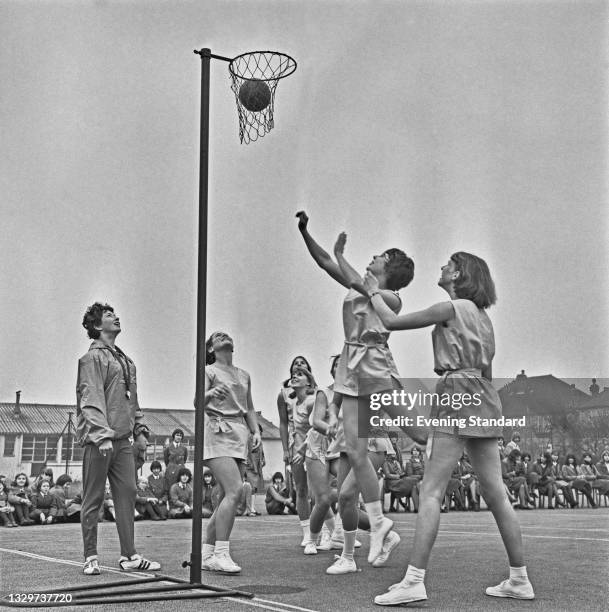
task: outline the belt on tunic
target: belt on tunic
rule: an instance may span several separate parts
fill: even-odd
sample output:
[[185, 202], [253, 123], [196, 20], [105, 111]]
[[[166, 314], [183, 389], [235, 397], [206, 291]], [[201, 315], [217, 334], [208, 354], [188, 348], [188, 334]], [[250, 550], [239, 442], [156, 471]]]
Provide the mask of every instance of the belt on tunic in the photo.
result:
[[437, 371], [438, 374], [440, 374], [442, 380], [445, 381], [449, 376], [457, 374], [461, 374], [472, 375], [475, 377], [480, 378], [482, 377], [482, 373], [481, 369], [477, 368], [461, 368], [463, 369], [447, 370], [441, 371]]
[[361, 342], [353, 341], [345, 341], [345, 345], [354, 346], [366, 349], [366, 350], [356, 352], [353, 356], [348, 359], [347, 368], [351, 370], [355, 370], [365, 354], [368, 348], [388, 348], [388, 343], [371, 343], [369, 344]]
[[244, 423], [244, 417], [240, 415], [238, 416], [214, 416], [216, 415], [207, 417], [209, 420], [208, 425], [214, 433], [227, 432], [232, 431], [232, 427], [228, 421]]

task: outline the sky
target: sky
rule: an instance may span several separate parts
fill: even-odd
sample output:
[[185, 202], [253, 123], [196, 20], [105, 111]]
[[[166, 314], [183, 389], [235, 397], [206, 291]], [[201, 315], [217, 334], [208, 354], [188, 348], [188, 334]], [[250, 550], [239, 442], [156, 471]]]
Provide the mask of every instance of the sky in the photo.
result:
[[[3, 149], [1, 168], [0, 313], [0, 401], [12, 401], [20, 388], [23, 402], [74, 403], [77, 360], [90, 345], [81, 323], [85, 308], [97, 299], [114, 305], [124, 330], [117, 343], [137, 364], [140, 402], [144, 407], [191, 408], [195, 386], [200, 60], [192, 51], [205, 47], [224, 57], [267, 48], [288, 53], [298, 61], [298, 71], [277, 85], [274, 130], [253, 145], [239, 145], [237, 114], [226, 63], [212, 60], [208, 264], [208, 331], [225, 330], [235, 338], [234, 363], [251, 373], [255, 408], [277, 423], [275, 397], [295, 354], [307, 356], [321, 385], [329, 382], [329, 357], [342, 349], [341, 304], [345, 291], [321, 271], [309, 257], [296, 228], [295, 211], [308, 210], [311, 234], [330, 251], [339, 231], [348, 232], [346, 256], [362, 272], [373, 255], [396, 246], [415, 260], [415, 279], [401, 294], [407, 312], [447, 299], [437, 284], [440, 268], [456, 250], [470, 251], [487, 260], [497, 286], [498, 302], [490, 311], [496, 334], [495, 376], [512, 379], [519, 371], [585, 380], [609, 376], [608, 129], [608, 6], [604, 1], [464, 2], [311, 1], [53, 2], [4, 1], [0, 5], [0, 126]], [[404, 377], [433, 377], [430, 329], [395, 333], [389, 342]]]

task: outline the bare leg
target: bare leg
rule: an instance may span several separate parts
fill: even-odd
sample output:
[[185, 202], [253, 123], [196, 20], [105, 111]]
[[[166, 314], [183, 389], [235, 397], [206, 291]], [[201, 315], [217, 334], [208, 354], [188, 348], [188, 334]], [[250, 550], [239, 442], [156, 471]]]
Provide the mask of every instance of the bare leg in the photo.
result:
[[219, 457], [213, 459], [209, 459], [207, 463], [224, 492], [224, 496], [212, 516], [206, 530], [206, 544], [214, 544], [217, 540], [228, 542], [235, 518], [235, 510], [243, 488], [241, 474], [236, 460], [231, 457]]
[[515, 512], [506, 496], [501, 477], [501, 467], [495, 439], [469, 439], [467, 443], [468, 452], [481, 486], [481, 493], [485, 500], [495, 519], [508, 555], [509, 562], [511, 567], [522, 567], [524, 563], [522, 540], [520, 527]]
[[309, 519], [310, 513], [311, 511], [308, 498], [307, 475], [304, 467], [304, 463], [291, 463], [294, 486], [296, 493], [296, 507], [299, 518], [302, 521]]
[[314, 506], [310, 516], [310, 533], [315, 534], [320, 533], [325, 519], [327, 518], [328, 511], [330, 507], [330, 490], [327, 465], [324, 465], [321, 461], [308, 459], [306, 461], [309, 483], [314, 500]]

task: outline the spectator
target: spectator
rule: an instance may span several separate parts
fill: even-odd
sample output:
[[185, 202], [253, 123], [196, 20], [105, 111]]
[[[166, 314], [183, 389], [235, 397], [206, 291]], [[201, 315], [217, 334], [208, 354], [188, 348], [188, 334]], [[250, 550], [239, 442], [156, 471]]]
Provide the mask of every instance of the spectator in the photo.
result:
[[530, 498], [526, 482], [526, 478], [524, 474], [524, 468], [521, 461], [521, 452], [517, 449], [513, 449], [508, 456], [502, 462], [502, 476], [505, 484], [511, 493], [517, 496], [519, 503], [516, 507], [522, 509], [530, 509], [529, 504]]
[[521, 437], [519, 432], [514, 432], [511, 437], [511, 441], [505, 446], [505, 452], [508, 456], [511, 451], [515, 449], [520, 451], [520, 445]]
[[464, 451], [461, 458], [458, 462], [458, 472], [464, 493], [464, 501], [467, 500], [469, 510], [480, 511], [480, 487], [479, 482], [474, 472], [473, 467], [469, 460], [469, 456]]
[[148, 518], [151, 520], [156, 521], [165, 520], [161, 518], [161, 513], [157, 511], [158, 499], [155, 497], [150, 488], [146, 477], [140, 477], [137, 482], [136, 497], [136, 511], [144, 518]]
[[563, 493], [564, 500], [573, 508], [580, 504], [575, 499], [572, 492], [571, 485], [562, 476], [562, 469], [558, 462], [559, 455], [557, 451], [553, 451], [551, 455], [553, 472], [557, 489]]
[[210, 518], [218, 505], [220, 496], [220, 492], [211, 471], [208, 470], [203, 473], [203, 490], [202, 513], [202, 518]]
[[592, 493], [591, 484], [582, 477], [578, 475], [577, 468], [577, 461], [575, 455], [569, 453], [566, 457], [565, 462], [561, 469], [562, 479], [568, 482], [574, 490], [581, 492], [585, 495], [591, 507], [595, 509], [596, 505]]
[[592, 459], [592, 455], [587, 452], [582, 455], [582, 463], [577, 468], [578, 474], [591, 484], [592, 489], [598, 489], [601, 495], [607, 495], [609, 492], [609, 480], [603, 479], [599, 477], [598, 467], [593, 464]]
[[296, 508], [294, 503], [290, 497], [289, 492], [285, 484], [283, 475], [277, 471], [273, 476], [272, 483], [266, 490], [265, 504], [268, 515], [277, 515], [284, 514], [287, 509], [289, 513], [296, 514]]
[[392, 431], [393, 432], [389, 432], [388, 437], [394, 450], [396, 458], [401, 468], [403, 467], [403, 459], [402, 455], [401, 450], [398, 443], [399, 437], [396, 432]]
[[[239, 500], [235, 509], [235, 516], [248, 516], [252, 515], [250, 508], [252, 503], [252, 486], [246, 479], [244, 474], [242, 480], [242, 488]], [[254, 512], [253, 516], [257, 516], [258, 512]]]
[[160, 462], [155, 460], [151, 464], [150, 468], [152, 473], [148, 478], [148, 484], [153, 497], [157, 499], [155, 509], [162, 520], [166, 520], [168, 515], [167, 502], [168, 504], [168, 487], [166, 479], [162, 472], [162, 467]]
[[597, 479], [598, 487], [603, 495], [607, 495], [609, 492], [609, 450], [604, 450], [601, 456], [601, 460], [596, 464], [597, 475]]
[[529, 491], [530, 496], [533, 498], [538, 497], [537, 488], [539, 480], [539, 474], [535, 471], [534, 467], [535, 465], [532, 461], [531, 454], [527, 452], [522, 454], [522, 461], [523, 469]]
[[441, 512], [448, 512], [451, 508], [451, 501], [454, 501], [454, 510], [464, 510], [465, 508], [463, 497], [463, 489], [460, 477], [459, 469], [457, 463], [455, 466], [448, 481], [444, 497], [444, 504], [441, 508]]
[[193, 493], [191, 483], [192, 479], [192, 475], [189, 469], [185, 467], [181, 467], [177, 473], [178, 481], [170, 486], [169, 497], [169, 517], [173, 519], [184, 518], [190, 518], [192, 514]]
[[14, 511], [15, 508], [8, 501], [9, 494], [4, 481], [0, 480], [0, 521], [4, 527], [16, 527], [18, 526], [15, 520]]
[[178, 473], [185, 464], [188, 457], [188, 448], [181, 443], [184, 437], [184, 431], [179, 428], [172, 431], [172, 441], [164, 450], [164, 461], [166, 466], [165, 477], [167, 484], [168, 489], [179, 480]]
[[419, 502], [419, 491], [420, 483], [423, 478], [424, 472], [424, 465], [421, 450], [415, 445], [411, 450], [411, 455], [409, 460], [406, 464], [406, 477], [413, 482], [413, 487], [411, 491], [411, 498], [413, 502], [414, 512], [418, 514]]
[[29, 525], [33, 525], [35, 521], [30, 517], [32, 504], [30, 500], [30, 495], [31, 491], [29, 486], [27, 474], [21, 472], [16, 475], [9, 491], [8, 500], [11, 505], [15, 508], [15, 516], [18, 523], [23, 526]]
[[506, 457], [507, 455], [506, 450], [504, 446], [504, 438], [501, 436], [497, 438], [500, 460], [503, 461]]
[[43, 524], [50, 524], [54, 522], [57, 515], [58, 506], [56, 497], [50, 493], [50, 481], [45, 478], [38, 481], [37, 487], [30, 497], [32, 503], [31, 518], [36, 522]]
[[388, 452], [382, 467], [382, 471], [384, 478], [384, 493], [391, 493], [391, 498], [389, 512], [397, 512], [398, 510], [395, 505], [396, 501], [406, 510], [410, 509], [403, 500], [404, 497], [410, 497], [412, 489], [415, 485], [412, 479], [408, 480], [402, 466], [399, 462], [394, 448], [392, 451]]
[[59, 476], [55, 485], [51, 488], [50, 493], [56, 498], [57, 504], [57, 510], [56, 521], [63, 522], [66, 520], [67, 512], [67, 508], [71, 500], [69, 497], [69, 491], [72, 480], [70, 476], [64, 473], [63, 475]]
[[554, 509], [553, 500], [555, 500], [558, 504], [557, 489], [555, 483], [555, 479], [552, 467], [552, 463], [551, 454], [545, 453], [540, 458], [535, 467], [535, 470], [539, 476], [538, 489], [540, 495], [546, 495], [548, 498], [548, 509]]
[[53, 471], [51, 467], [45, 467], [36, 478], [32, 485], [32, 489], [35, 490], [38, 488], [38, 485], [41, 480], [47, 480], [50, 482], [50, 486], [51, 490], [54, 486]]

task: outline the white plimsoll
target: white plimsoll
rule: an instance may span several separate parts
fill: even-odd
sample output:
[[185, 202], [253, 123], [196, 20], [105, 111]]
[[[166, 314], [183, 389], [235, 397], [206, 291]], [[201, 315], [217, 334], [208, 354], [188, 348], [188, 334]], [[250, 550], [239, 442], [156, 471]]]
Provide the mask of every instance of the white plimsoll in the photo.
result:
[[412, 602], [426, 600], [427, 596], [424, 582], [407, 582], [403, 581], [394, 585], [384, 594], [375, 597], [374, 602], [378, 605], [395, 605]]
[[316, 555], [317, 553], [317, 548], [314, 542], [310, 541], [306, 543], [304, 550], [304, 554], [307, 555]]
[[370, 547], [368, 557], [368, 562], [371, 563], [381, 554], [383, 543], [386, 536], [393, 527], [393, 521], [385, 517], [384, 517], [379, 527], [373, 531], [370, 532]]
[[373, 567], [377, 568], [385, 566], [389, 558], [392, 551], [397, 547], [401, 540], [401, 539], [398, 533], [392, 530], [387, 535], [383, 543], [381, 553], [372, 563]]
[[227, 553], [216, 553], [208, 558], [202, 566], [202, 569], [209, 571], [213, 571], [229, 573], [238, 573], [241, 571], [241, 567], [237, 565]]
[[535, 597], [532, 585], [529, 580], [515, 583], [508, 579], [501, 582], [498, 586], [488, 587], [485, 592], [488, 596], [521, 599], [531, 600]]
[[134, 554], [129, 558], [122, 556], [119, 559], [119, 567], [124, 571], [156, 571], [161, 569], [161, 565], [157, 562], [150, 561], [144, 558], [142, 555]]
[[83, 568], [83, 574], [88, 575], [100, 575], [101, 571], [99, 567], [98, 561], [97, 557], [88, 557], [85, 562]]
[[317, 544], [317, 550], [328, 551], [333, 548], [331, 536], [329, 530], [322, 530], [319, 544]]
[[352, 559], [347, 559], [341, 555], [335, 555], [335, 562], [331, 566], [327, 568], [326, 573], [332, 575], [338, 575], [350, 573], [354, 573], [358, 571], [355, 561]]

